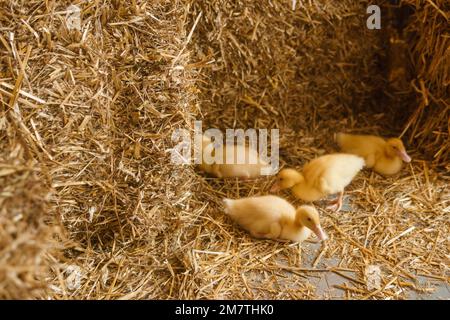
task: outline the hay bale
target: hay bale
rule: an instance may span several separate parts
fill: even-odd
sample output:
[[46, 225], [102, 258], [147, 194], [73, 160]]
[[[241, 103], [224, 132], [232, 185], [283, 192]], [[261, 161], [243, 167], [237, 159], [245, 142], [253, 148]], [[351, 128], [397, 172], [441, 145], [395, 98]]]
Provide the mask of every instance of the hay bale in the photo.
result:
[[408, 22], [405, 31], [413, 61], [415, 79], [411, 84], [412, 88], [417, 95], [414, 110], [405, 126], [405, 130], [410, 137], [410, 141], [416, 144], [433, 159], [436, 164], [448, 168], [450, 149], [450, 127], [448, 123], [450, 116], [449, 89], [450, 81], [450, 47], [449, 32], [450, 6], [449, 2], [444, 0], [430, 1], [408, 1], [403, 1], [403, 6], [410, 6], [414, 11]]
[[0, 148], [2, 152], [0, 156], [0, 269], [0, 299], [19, 299], [44, 298], [48, 289], [46, 278], [50, 271], [51, 256], [57, 256], [57, 245], [53, 236], [59, 233], [55, 216], [49, 214], [51, 188], [45, 180], [39, 177], [42, 172], [42, 168], [39, 163], [28, 158], [26, 147], [16, 140], [18, 134], [8, 122], [3, 122], [0, 137]]
[[312, 131], [319, 120], [332, 112], [336, 115], [350, 115], [354, 110], [361, 111], [378, 106], [372, 98], [382, 87], [383, 81], [379, 66], [379, 57], [382, 44], [378, 32], [366, 29], [366, 2], [343, 1], [320, 4], [304, 1], [297, 3], [297, 8], [294, 12], [288, 2], [214, 1], [210, 2], [194, 1], [195, 14], [202, 11], [205, 16], [194, 37], [199, 61], [212, 62], [203, 69], [204, 82], [200, 83], [201, 89], [202, 111], [207, 122], [220, 123], [222, 127], [249, 127], [264, 128], [281, 127], [295, 117], [300, 121], [294, 126], [297, 131]]
[[[333, 297], [334, 292], [318, 292], [314, 274], [335, 274], [350, 282], [339, 285], [347, 298], [404, 298], [407, 288], [427, 290], [414, 281], [419, 274], [447, 281], [445, 264], [448, 227], [446, 219], [447, 184], [415, 149], [413, 155], [419, 159], [397, 177], [384, 179], [366, 172], [359, 176], [348, 190], [353, 210], [336, 215], [320, 210], [331, 241], [320, 249], [312, 240], [300, 248], [295, 244], [256, 240], [232, 224], [221, 212], [221, 198], [268, 193], [271, 178], [254, 182], [220, 181], [202, 176], [191, 167], [170, 164], [171, 134], [176, 127], [192, 130], [192, 119], [204, 119], [204, 127], [234, 128], [280, 128], [281, 165], [299, 166], [318, 155], [335, 150], [330, 138], [337, 129], [395, 135], [401, 129], [383, 105], [388, 87], [384, 67], [386, 44], [381, 34], [365, 28], [367, 1], [327, 1], [320, 3], [299, 0], [294, 12], [289, 1], [132, 1], [126, 4], [121, 1], [78, 2], [80, 23], [67, 10], [72, 1], [31, 1], [23, 2], [8, 1], [0, 10], [0, 99], [2, 107], [0, 133], [6, 147], [0, 150], [2, 180], [0, 222], [0, 242], [9, 253], [0, 270], [1, 297], [96, 299], [304, 298]], [[363, 276], [368, 268], [374, 266], [380, 271], [380, 289], [368, 290]], [[19, 256], [12, 253], [19, 244], [25, 254]]]
[[[178, 248], [178, 238], [188, 234], [186, 224], [179, 216], [189, 196], [188, 172], [170, 163], [171, 134], [174, 128], [190, 128], [188, 124], [192, 93], [189, 89], [190, 74], [186, 66], [190, 54], [186, 47], [187, 32], [185, 28], [186, 6], [170, 1], [133, 1], [131, 5], [120, 1], [88, 3], [80, 3], [80, 31], [67, 23], [69, 1], [12, 1], [1, 7], [1, 56], [2, 103], [12, 95], [18, 98], [11, 106], [20, 112], [23, 128], [29, 136], [26, 144], [34, 144], [30, 157], [46, 168], [54, 191], [50, 207], [45, 207], [42, 214], [57, 213], [70, 238], [71, 243], [64, 243], [64, 258], [51, 262], [53, 276], [47, 280], [52, 285], [51, 298], [101, 299], [122, 297], [135, 298], [150, 298], [170, 296], [170, 288], [164, 287], [173, 274], [169, 267]], [[23, 92], [19, 95], [13, 90], [15, 83]], [[13, 296], [14, 289], [6, 289], [9, 296]], [[1, 117], [8, 125], [12, 119]], [[4, 114], [12, 114], [7, 105]], [[16, 138], [18, 133], [14, 130], [10, 133]], [[40, 171], [37, 178], [44, 179]]]

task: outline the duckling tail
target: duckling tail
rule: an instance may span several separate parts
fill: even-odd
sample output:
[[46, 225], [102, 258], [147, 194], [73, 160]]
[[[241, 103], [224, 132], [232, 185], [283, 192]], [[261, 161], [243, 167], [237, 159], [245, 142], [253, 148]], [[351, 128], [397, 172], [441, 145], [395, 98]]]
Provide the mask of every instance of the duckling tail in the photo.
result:
[[230, 210], [232, 203], [232, 199], [224, 198], [223, 201], [224, 206], [224, 210], [225, 214], [229, 215], [230, 214]]

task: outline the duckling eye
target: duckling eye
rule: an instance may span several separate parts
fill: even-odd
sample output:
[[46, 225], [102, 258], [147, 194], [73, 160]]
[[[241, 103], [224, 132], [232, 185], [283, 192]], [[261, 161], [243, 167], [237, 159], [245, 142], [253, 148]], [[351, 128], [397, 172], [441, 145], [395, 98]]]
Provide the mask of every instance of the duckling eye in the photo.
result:
[[309, 221], [312, 221], [311, 218], [306, 219]]

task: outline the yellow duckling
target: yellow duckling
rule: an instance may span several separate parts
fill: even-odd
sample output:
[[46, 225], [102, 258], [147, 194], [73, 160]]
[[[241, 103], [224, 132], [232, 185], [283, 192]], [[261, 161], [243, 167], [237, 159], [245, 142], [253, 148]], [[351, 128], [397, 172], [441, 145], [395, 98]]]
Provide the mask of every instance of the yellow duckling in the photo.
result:
[[271, 191], [274, 192], [284, 189], [291, 188], [294, 196], [305, 201], [316, 201], [329, 195], [339, 193], [338, 197], [329, 208], [338, 211], [341, 209], [344, 189], [364, 166], [364, 159], [358, 156], [340, 153], [336, 153], [322, 156], [312, 160], [304, 166], [302, 172], [292, 169], [284, 169], [279, 172], [277, 178], [277, 182], [272, 186]]
[[401, 140], [397, 138], [391, 138], [386, 140], [380, 137], [371, 135], [355, 135], [351, 134], [337, 133], [335, 139], [337, 143], [343, 152], [359, 155], [365, 159], [366, 165], [369, 168], [373, 168], [374, 171], [384, 175], [393, 175], [400, 171], [404, 162], [409, 163], [412, 159], [407, 153]]
[[316, 209], [311, 206], [300, 206], [297, 210], [288, 202], [282, 198], [271, 195], [265, 196], [258, 196], [239, 199], [224, 199], [225, 211], [232, 219], [255, 238], [282, 239], [300, 242], [308, 238], [312, 230], [321, 241], [326, 240], [327, 236], [321, 227], [320, 222], [319, 215]]
[[[230, 178], [235, 177], [245, 179], [249, 179], [256, 178], [262, 175], [263, 170], [268, 170], [268, 173], [272, 171], [270, 165], [261, 159], [257, 151], [244, 145], [234, 145], [234, 162], [227, 164], [226, 161], [226, 154], [232, 152], [232, 145], [223, 145], [218, 149], [214, 148], [210, 137], [203, 135], [202, 139], [203, 153], [202, 163], [199, 166], [201, 170], [219, 178]], [[208, 154], [213, 157], [218, 150], [222, 152], [222, 163], [216, 163], [208, 164], [205, 162], [205, 158]], [[245, 163], [239, 164], [237, 155], [241, 153], [245, 155]]]

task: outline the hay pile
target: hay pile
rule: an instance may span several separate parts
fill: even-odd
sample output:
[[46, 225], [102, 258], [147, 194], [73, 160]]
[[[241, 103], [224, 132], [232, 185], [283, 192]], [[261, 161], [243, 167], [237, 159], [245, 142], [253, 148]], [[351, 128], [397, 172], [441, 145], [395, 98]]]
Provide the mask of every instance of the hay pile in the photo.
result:
[[42, 176], [42, 168], [39, 163], [31, 158], [26, 146], [20, 142], [20, 131], [16, 131], [4, 122], [0, 142], [0, 147], [2, 151], [0, 158], [0, 259], [0, 297], [8, 299], [24, 299], [43, 295], [45, 291], [45, 286], [42, 282], [42, 275], [49, 271], [48, 257], [57, 256], [55, 237], [60, 231], [57, 225], [57, 219], [52, 215], [48, 215], [49, 204], [50, 187]]
[[[332, 134], [340, 130], [396, 135], [404, 128], [382, 106], [389, 94], [384, 67], [386, 44], [379, 32], [365, 29], [367, 2], [341, 1], [312, 2], [299, 0], [294, 12], [289, 1], [168, 1], [36, 1], [3, 1], [0, 7], [0, 139], [0, 298], [102, 299], [299, 298], [337, 297], [340, 293], [349, 298], [405, 298], [408, 290], [431, 291], [432, 284], [423, 285], [416, 281], [419, 274], [447, 282], [448, 183], [412, 142], [409, 146], [415, 162], [396, 177], [385, 179], [368, 171], [358, 176], [349, 189], [351, 211], [336, 214], [321, 210], [323, 224], [331, 238], [325, 246], [317, 246], [314, 238], [299, 248], [296, 244], [256, 240], [232, 224], [222, 213], [221, 198], [267, 194], [272, 178], [251, 182], [223, 181], [207, 178], [191, 167], [170, 164], [171, 134], [176, 127], [192, 130], [192, 120], [204, 120], [204, 128], [280, 128], [280, 164], [296, 168], [320, 154], [333, 151]], [[379, 265], [382, 270], [382, 287], [378, 290], [367, 290], [365, 272], [368, 265]], [[81, 30], [69, 30], [66, 23], [67, 7], [76, 3], [81, 10]], [[330, 274], [339, 275], [344, 281], [330, 291], [317, 290], [317, 281]], [[436, 81], [430, 90], [444, 90]], [[444, 151], [439, 161], [448, 162]], [[427, 4], [427, 14], [435, 14]]]
[[[22, 261], [5, 257], [2, 277], [14, 277], [13, 271], [27, 263], [30, 275], [25, 282], [51, 283], [45, 295], [29, 295], [40, 297], [88, 299], [119, 298], [151, 298], [169, 296], [173, 272], [170, 268], [174, 255], [176, 240], [182, 233], [188, 237], [186, 222], [179, 218], [178, 211], [185, 210], [184, 203], [188, 197], [187, 172], [170, 164], [171, 133], [174, 128], [188, 127], [192, 93], [189, 86], [190, 72], [185, 68], [190, 54], [185, 48], [187, 33], [185, 29], [186, 7], [171, 1], [133, 1], [132, 6], [121, 1], [101, 2], [77, 1], [81, 8], [82, 30], [68, 30], [66, 23], [67, 8], [72, 1], [11, 1], [1, 6], [1, 71], [2, 131], [2, 175], [7, 176], [2, 184], [1, 194], [17, 205], [2, 207], [2, 229], [5, 233], [5, 253], [14, 249], [19, 256], [23, 250]], [[63, 256], [58, 260], [42, 257], [49, 240], [43, 219], [58, 216], [71, 239], [64, 245]], [[0, 293], [3, 297], [15, 297], [16, 288], [7, 283]], [[22, 144], [28, 146], [29, 160], [20, 161], [24, 152]], [[30, 225], [18, 225], [30, 217]], [[18, 103], [9, 104], [12, 96]], [[41, 270], [43, 265], [52, 272]], [[22, 213], [23, 219], [13, 217]]]
[[408, 1], [404, 1], [404, 6], [410, 6], [415, 12], [409, 20], [404, 32], [409, 44], [409, 49], [412, 54], [413, 68], [415, 72], [415, 77], [411, 85], [417, 94], [417, 101], [414, 105], [414, 110], [405, 128], [410, 136], [410, 141], [415, 143], [431, 156], [435, 164], [445, 166], [447, 171], [450, 169], [448, 160], [450, 156], [450, 101], [449, 97], [450, 87], [450, 34], [449, 30], [450, 16], [450, 3], [444, 0], [430, 1]]

